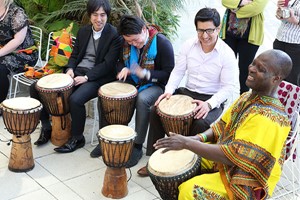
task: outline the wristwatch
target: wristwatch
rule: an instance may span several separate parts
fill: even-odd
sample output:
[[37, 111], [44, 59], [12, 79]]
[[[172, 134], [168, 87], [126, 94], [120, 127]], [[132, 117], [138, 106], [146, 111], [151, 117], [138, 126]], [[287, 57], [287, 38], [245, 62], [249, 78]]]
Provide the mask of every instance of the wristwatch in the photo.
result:
[[86, 75], [84, 77], [88, 82], [88, 76]]
[[209, 110], [212, 110], [212, 107], [209, 102], [205, 102], [208, 104]]

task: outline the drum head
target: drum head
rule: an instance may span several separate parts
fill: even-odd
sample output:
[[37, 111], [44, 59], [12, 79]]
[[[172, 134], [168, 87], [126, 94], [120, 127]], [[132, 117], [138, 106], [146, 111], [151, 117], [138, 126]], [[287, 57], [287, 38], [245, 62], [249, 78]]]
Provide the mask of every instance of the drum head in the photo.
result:
[[41, 78], [42, 79], [38, 80], [37, 85], [38, 87], [48, 89], [53, 89], [64, 88], [72, 84], [73, 82], [73, 80], [70, 75], [59, 73], [55, 74], [51, 74]]
[[135, 131], [131, 128], [127, 126], [123, 125], [110, 125], [100, 129], [98, 133], [100, 137], [110, 141], [123, 141], [133, 139], [136, 135]]
[[165, 153], [161, 153], [164, 148], [160, 149], [159, 149], [152, 154], [148, 162], [148, 168], [149, 172], [155, 175], [159, 176], [168, 177], [172, 177], [175, 175], [182, 174], [193, 167], [197, 161], [197, 155], [191, 151], [185, 149], [176, 151], [175, 150], [169, 151]]
[[99, 95], [100, 94], [106, 97], [120, 98], [129, 97], [137, 93], [137, 89], [132, 85], [127, 83], [119, 82], [110, 82], [112, 83], [108, 83], [100, 87], [99, 91]]
[[167, 99], [165, 98], [159, 103], [158, 108], [161, 112], [167, 115], [174, 116], [180, 116], [187, 115], [193, 112], [197, 105], [194, 103], [192, 103], [193, 99], [190, 97], [186, 95], [174, 95]]
[[2, 102], [3, 107], [13, 110], [17, 111], [30, 110], [41, 106], [41, 102], [33, 98], [27, 97], [16, 97], [18, 98], [7, 99]]

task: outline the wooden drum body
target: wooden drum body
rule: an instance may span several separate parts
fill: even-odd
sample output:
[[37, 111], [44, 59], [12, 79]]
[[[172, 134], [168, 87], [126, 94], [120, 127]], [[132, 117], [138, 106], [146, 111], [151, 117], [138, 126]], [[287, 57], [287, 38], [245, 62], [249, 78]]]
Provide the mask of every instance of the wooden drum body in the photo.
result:
[[192, 124], [193, 120], [193, 117], [195, 113], [193, 112], [197, 105], [192, 103], [193, 99], [191, 97], [184, 95], [173, 95], [167, 100], [166, 98], [162, 100], [159, 104], [157, 108], [157, 112], [160, 117], [162, 124], [167, 135], [169, 135], [169, 132], [172, 132], [184, 135], [189, 135], [190, 128]]
[[132, 152], [133, 147], [134, 139], [136, 135], [135, 131], [131, 128], [127, 126], [123, 125], [110, 125], [100, 129], [98, 136], [101, 147], [103, 160], [107, 167], [105, 174], [102, 190], [102, 194], [107, 197], [119, 199], [124, 197], [128, 194], [127, 181], [127, 177], [125, 169], [125, 166], [129, 159]]
[[148, 162], [147, 169], [152, 182], [163, 200], [177, 200], [179, 191], [178, 190], [178, 186], [182, 183], [199, 174], [200, 170], [200, 158], [195, 154], [189, 150], [169, 151], [165, 153], [161, 153], [163, 149], [160, 149], [152, 154]]
[[137, 89], [132, 85], [126, 83], [118, 82], [114, 82], [103, 85], [99, 88], [98, 94], [100, 98], [102, 110], [104, 116], [109, 124], [117, 124], [128, 125], [132, 117], [134, 112], [137, 93]]
[[9, 170], [16, 172], [25, 172], [29, 171], [34, 168], [34, 162], [30, 135], [36, 128], [39, 122], [40, 114], [42, 108], [42, 104], [37, 100], [32, 98], [24, 97], [17, 97], [19, 98], [8, 99], [2, 102], [0, 106], [3, 112], [3, 120], [6, 127], [9, 132], [13, 135], [11, 153], [8, 166]]
[[72, 94], [74, 82], [70, 76], [66, 74], [51, 74], [40, 79], [36, 84], [36, 88], [39, 93], [42, 102], [48, 112], [48, 113], [52, 115], [52, 126], [51, 141], [54, 145], [59, 146], [63, 145], [67, 142], [71, 135], [70, 131], [71, 129], [71, 118], [69, 113], [70, 109], [68, 103], [70, 95]]

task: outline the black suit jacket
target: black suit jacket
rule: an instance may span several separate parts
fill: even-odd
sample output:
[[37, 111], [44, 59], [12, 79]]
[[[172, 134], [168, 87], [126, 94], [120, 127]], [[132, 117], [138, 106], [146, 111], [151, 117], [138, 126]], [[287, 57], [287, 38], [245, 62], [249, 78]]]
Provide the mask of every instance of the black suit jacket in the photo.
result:
[[[109, 82], [116, 79], [116, 66], [118, 59], [122, 46], [122, 39], [119, 35], [115, 27], [107, 23], [104, 28], [101, 35], [98, 46], [95, 61], [95, 66], [91, 70], [87, 71], [86, 75], [88, 76], [88, 81], [98, 81], [102, 84]], [[73, 50], [67, 66], [68, 68], [72, 68], [75, 72], [77, 67], [83, 58], [86, 52], [87, 47], [90, 37], [92, 37], [92, 27], [90, 24], [79, 29]]]

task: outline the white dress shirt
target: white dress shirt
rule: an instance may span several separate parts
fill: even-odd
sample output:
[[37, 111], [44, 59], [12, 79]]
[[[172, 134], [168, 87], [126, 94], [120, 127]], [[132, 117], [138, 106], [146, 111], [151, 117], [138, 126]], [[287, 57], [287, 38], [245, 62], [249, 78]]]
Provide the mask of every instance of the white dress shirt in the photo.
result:
[[186, 88], [197, 93], [203, 94], [214, 95], [207, 101], [213, 108], [218, 107], [234, 93], [239, 93], [240, 88], [239, 79], [239, 72], [238, 63], [233, 51], [224, 41], [219, 38], [214, 48], [211, 52], [207, 53], [203, 51], [198, 38], [193, 38], [186, 41], [182, 47], [174, 68], [172, 71], [164, 92], [173, 94], [186, 72], [187, 76]]

